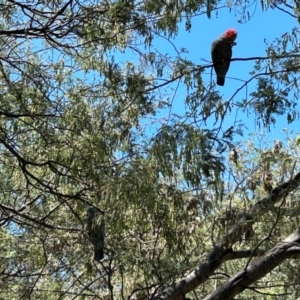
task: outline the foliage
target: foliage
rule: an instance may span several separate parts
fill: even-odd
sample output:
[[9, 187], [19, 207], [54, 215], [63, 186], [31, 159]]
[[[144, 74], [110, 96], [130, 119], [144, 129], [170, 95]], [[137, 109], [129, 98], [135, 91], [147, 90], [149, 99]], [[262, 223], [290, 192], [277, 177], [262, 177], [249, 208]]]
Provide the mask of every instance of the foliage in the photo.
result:
[[[205, 82], [202, 75], [211, 65], [198, 65], [181, 57], [182, 49], [176, 57], [163, 53], [154, 42], [161, 37], [172, 45], [183, 22], [187, 31], [191, 29], [194, 17], [212, 17], [212, 12], [222, 8], [241, 9], [241, 22], [247, 21], [247, 5], [241, 1], [218, 2], [214, 1], [99, 1], [47, 1], [2, 1], [0, 23], [1, 46], [0, 69], [0, 146], [0, 165], [1, 191], [0, 196], [1, 272], [0, 299], [144, 299], [154, 297], [173, 283], [183, 278], [208, 257], [211, 252], [245, 213], [250, 211], [260, 199], [271, 196], [276, 186], [290, 180], [300, 169], [294, 163], [299, 157], [299, 137], [287, 134], [286, 141], [263, 145], [267, 138], [257, 135], [238, 143], [236, 139], [243, 134], [245, 122], [227, 121], [232, 111], [238, 109], [255, 114], [257, 124], [268, 128], [275, 123], [277, 115], [284, 115], [291, 124], [298, 119], [299, 28], [293, 29], [267, 47], [267, 58], [259, 58], [248, 82], [257, 79], [257, 88], [249, 93], [250, 97], [239, 102], [233, 97], [227, 101], [215, 89], [214, 84]], [[294, 231], [299, 225], [298, 192], [296, 188], [264, 213], [258, 213], [247, 224], [237, 243], [228, 246], [228, 251], [251, 250], [249, 255], [226, 261], [203, 284], [193, 287], [187, 297], [202, 299], [248, 264]], [[300, 296], [299, 260], [289, 259], [239, 295], [240, 299], [295, 299]], [[105, 258], [100, 262], [93, 261], [93, 248], [84, 229], [86, 209], [92, 205], [100, 208], [106, 223]], [[160, 116], [171, 108], [179, 87], [186, 92], [184, 99], [186, 108], [181, 115], [172, 114], [166, 119]], [[299, 19], [299, 4], [274, 1], [261, 3], [264, 9], [282, 9]], [[227, 154], [235, 147], [238, 154], [238, 161], [231, 161]], [[132, 52], [136, 60], [127, 59]]]

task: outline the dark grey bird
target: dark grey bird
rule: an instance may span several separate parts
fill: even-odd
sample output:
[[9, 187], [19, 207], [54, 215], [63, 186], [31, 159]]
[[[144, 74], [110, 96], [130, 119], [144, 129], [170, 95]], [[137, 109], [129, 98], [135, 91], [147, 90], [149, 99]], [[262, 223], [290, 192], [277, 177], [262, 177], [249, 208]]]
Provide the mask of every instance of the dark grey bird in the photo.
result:
[[215, 70], [217, 77], [217, 84], [221, 86], [224, 86], [226, 74], [229, 68], [232, 55], [232, 47], [237, 44], [234, 42], [237, 36], [237, 31], [233, 29], [228, 29], [228, 30], [212, 43], [211, 50], [211, 51], [213, 66]]
[[86, 228], [85, 228], [88, 233], [90, 241], [94, 246], [94, 258], [97, 262], [98, 261], [104, 258], [104, 246], [105, 230], [105, 226], [104, 219], [100, 219], [100, 211], [95, 207], [92, 206], [87, 209], [86, 218]]

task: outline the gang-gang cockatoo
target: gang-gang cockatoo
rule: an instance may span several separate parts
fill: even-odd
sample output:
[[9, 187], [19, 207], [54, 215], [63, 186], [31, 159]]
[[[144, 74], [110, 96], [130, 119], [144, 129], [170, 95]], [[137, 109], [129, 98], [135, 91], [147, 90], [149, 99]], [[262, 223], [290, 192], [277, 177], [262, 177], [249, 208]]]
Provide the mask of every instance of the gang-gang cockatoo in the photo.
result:
[[211, 51], [213, 66], [215, 70], [217, 77], [217, 84], [221, 86], [223, 86], [225, 82], [225, 77], [230, 65], [230, 61], [232, 56], [232, 47], [237, 44], [234, 42], [237, 36], [237, 31], [234, 29], [229, 29], [224, 33], [219, 37], [219, 38], [212, 42]]
[[94, 246], [94, 258], [97, 262], [98, 261], [104, 258], [104, 254], [103, 252], [104, 248], [105, 228], [105, 224], [103, 218], [100, 222], [99, 217], [99, 210], [95, 207], [92, 206], [87, 209], [87, 214], [85, 230], [88, 232], [89, 238], [91, 242]]

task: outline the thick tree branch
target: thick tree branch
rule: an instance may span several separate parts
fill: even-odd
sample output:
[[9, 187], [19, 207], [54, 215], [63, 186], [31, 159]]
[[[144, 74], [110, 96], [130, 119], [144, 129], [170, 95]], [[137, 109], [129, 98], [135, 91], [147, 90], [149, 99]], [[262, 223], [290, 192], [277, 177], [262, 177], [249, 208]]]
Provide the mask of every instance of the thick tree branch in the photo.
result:
[[[260, 216], [268, 212], [270, 208], [270, 206], [289, 194], [292, 191], [299, 187], [300, 183], [300, 171], [290, 180], [277, 186], [272, 192], [270, 196], [263, 199], [255, 204], [251, 210], [240, 218], [236, 225], [233, 226], [225, 237], [211, 252], [202, 264], [183, 279], [173, 284], [152, 298], [156, 300], [160, 299], [177, 300], [181, 299], [187, 293], [193, 290], [208, 279], [222, 263], [230, 259], [232, 251], [231, 248], [234, 243], [238, 241], [241, 236], [255, 223], [255, 217], [259, 211]], [[290, 246], [283, 251], [289, 250]]]
[[285, 259], [297, 257], [300, 255], [300, 227], [283, 241], [279, 243], [265, 254], [264, 256], [258, 259], [249, 265], [245, 271], [245, 269], [239, 272], [231, 278], [223, 285], [216, 290], [211, 294], [205, 297], [203, 300], [229, 300], [246, 289], [249, 285], [253, 283], [267, 274], [282, 263]]
[[258, 249], [256, 251], [250, 250], [244, 250], [231, 252], [229, 256], [228, 260], [233, 260], [245, 258], [254, 257], [258, 256], [263, 254], [264, 252]]

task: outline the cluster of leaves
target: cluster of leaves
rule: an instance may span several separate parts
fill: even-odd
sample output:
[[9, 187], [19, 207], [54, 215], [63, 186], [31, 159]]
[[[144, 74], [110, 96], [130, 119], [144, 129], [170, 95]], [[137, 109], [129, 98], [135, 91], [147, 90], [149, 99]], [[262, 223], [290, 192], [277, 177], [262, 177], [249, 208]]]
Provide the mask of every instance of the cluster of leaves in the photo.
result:
[[[162, 36], [167, 39], [176, 36], [180, 22], [186, 19], [186, 27], [190, 30], [192, 17], [203, 14], [211, 17], [211, 11], [218, 8], [217, 2], [189, 1], [41, 1], [20, 2], [11, 0], [1, 2], [0, 33], [1, 37], [0, 74], [0, 176], [1, 180], [0, 209], [1, 254], [0, 259], [1, 298], [18, 299], [135, 299], [151, 297], [190, 272], [255, 203], [251, 198], [264, 196], [277, 184], [289, 179], [296, 170], [292, 162], [299, 157], [298, 141], [290, 141], [290, 150], [259, 149], [250, 144], [239, 150], [240, 160], [234, 164], [225, 159], [225, 152], [231, 147], [236, 133], [242, 133], [236, 122], [224, 129], [224, 120], [234, 106], [232, 99], [225, 102], [212, 85], [204, 85], [202, 71], [209, 66], [197, 66], [191, 61], [167, 56], [152, 45], [154, 38]], [[288, 42], [276, 45], [284, 50], [284, 57], [271, 56], [264, 67], [259, 60], [256, 71], [269, 67], [270, 78], [259, 77], [257, 91], [251, 93], [252, 100], [241, 104], [247, 109], [254, 110], [265, 126], [274, 122], [274, 115], [288, 113], [291, 122], [296, 119], [295, 109], [298, 67], [291, 67], [298, 58], [295, 54], [298, 48], [286, 49], [288, 43], [295, 44], [292, 33]], [[269, 234], [259, 251], [267, 250], [297, 226], [293, 218], [297, 213], [296, 204], [297, 190], [285, 199], [285, 204], [257, 217], [238, 238], [239, 245], [229, 245], [239, 250], [252, 248]], [[105, 259], [99, 263], [93, 261], [92, 248], [83, 229], [86, 209], [92, 205], [97, 206], [103, 213], [106, 225]], [[248, 256], [238, 262], [233, 260], [220, 267], [220, 275], [216, 274], [200, 288], [193, 287], [199, 298], [207, 294], [247, 263]], [[178, 81], [189, 91], [186, 98], [187, 112], [179, 116], [173, 115], [167, 121], [155, 116], [172, 105], [171, 91]], [[290, 261], [282, 266], [281, 276], [276, 279], [281, 284], [287, 276], [292, 284], [289, 290], [296, 298], [298, 277], [290, 268], [295, 263]], [[126, 56], [130, 50], [138, 58], [136, 62], [127, 61]], [[271, 291], [279, 293], [285, 292], [285, 287], [281, 285]], [[249, 299], [255, 292], [247, 291], [243, 296]], [[274, 272], [265, 280], [271, 282]], [[276, 72], [280, 66], [284, 66], [284, 71]], [[286, 214], [276, 215], [278, 209]], [[281, 85], [275, 89], [275, 80]], [[262, 189], [271, 184], [272, 188]]]

